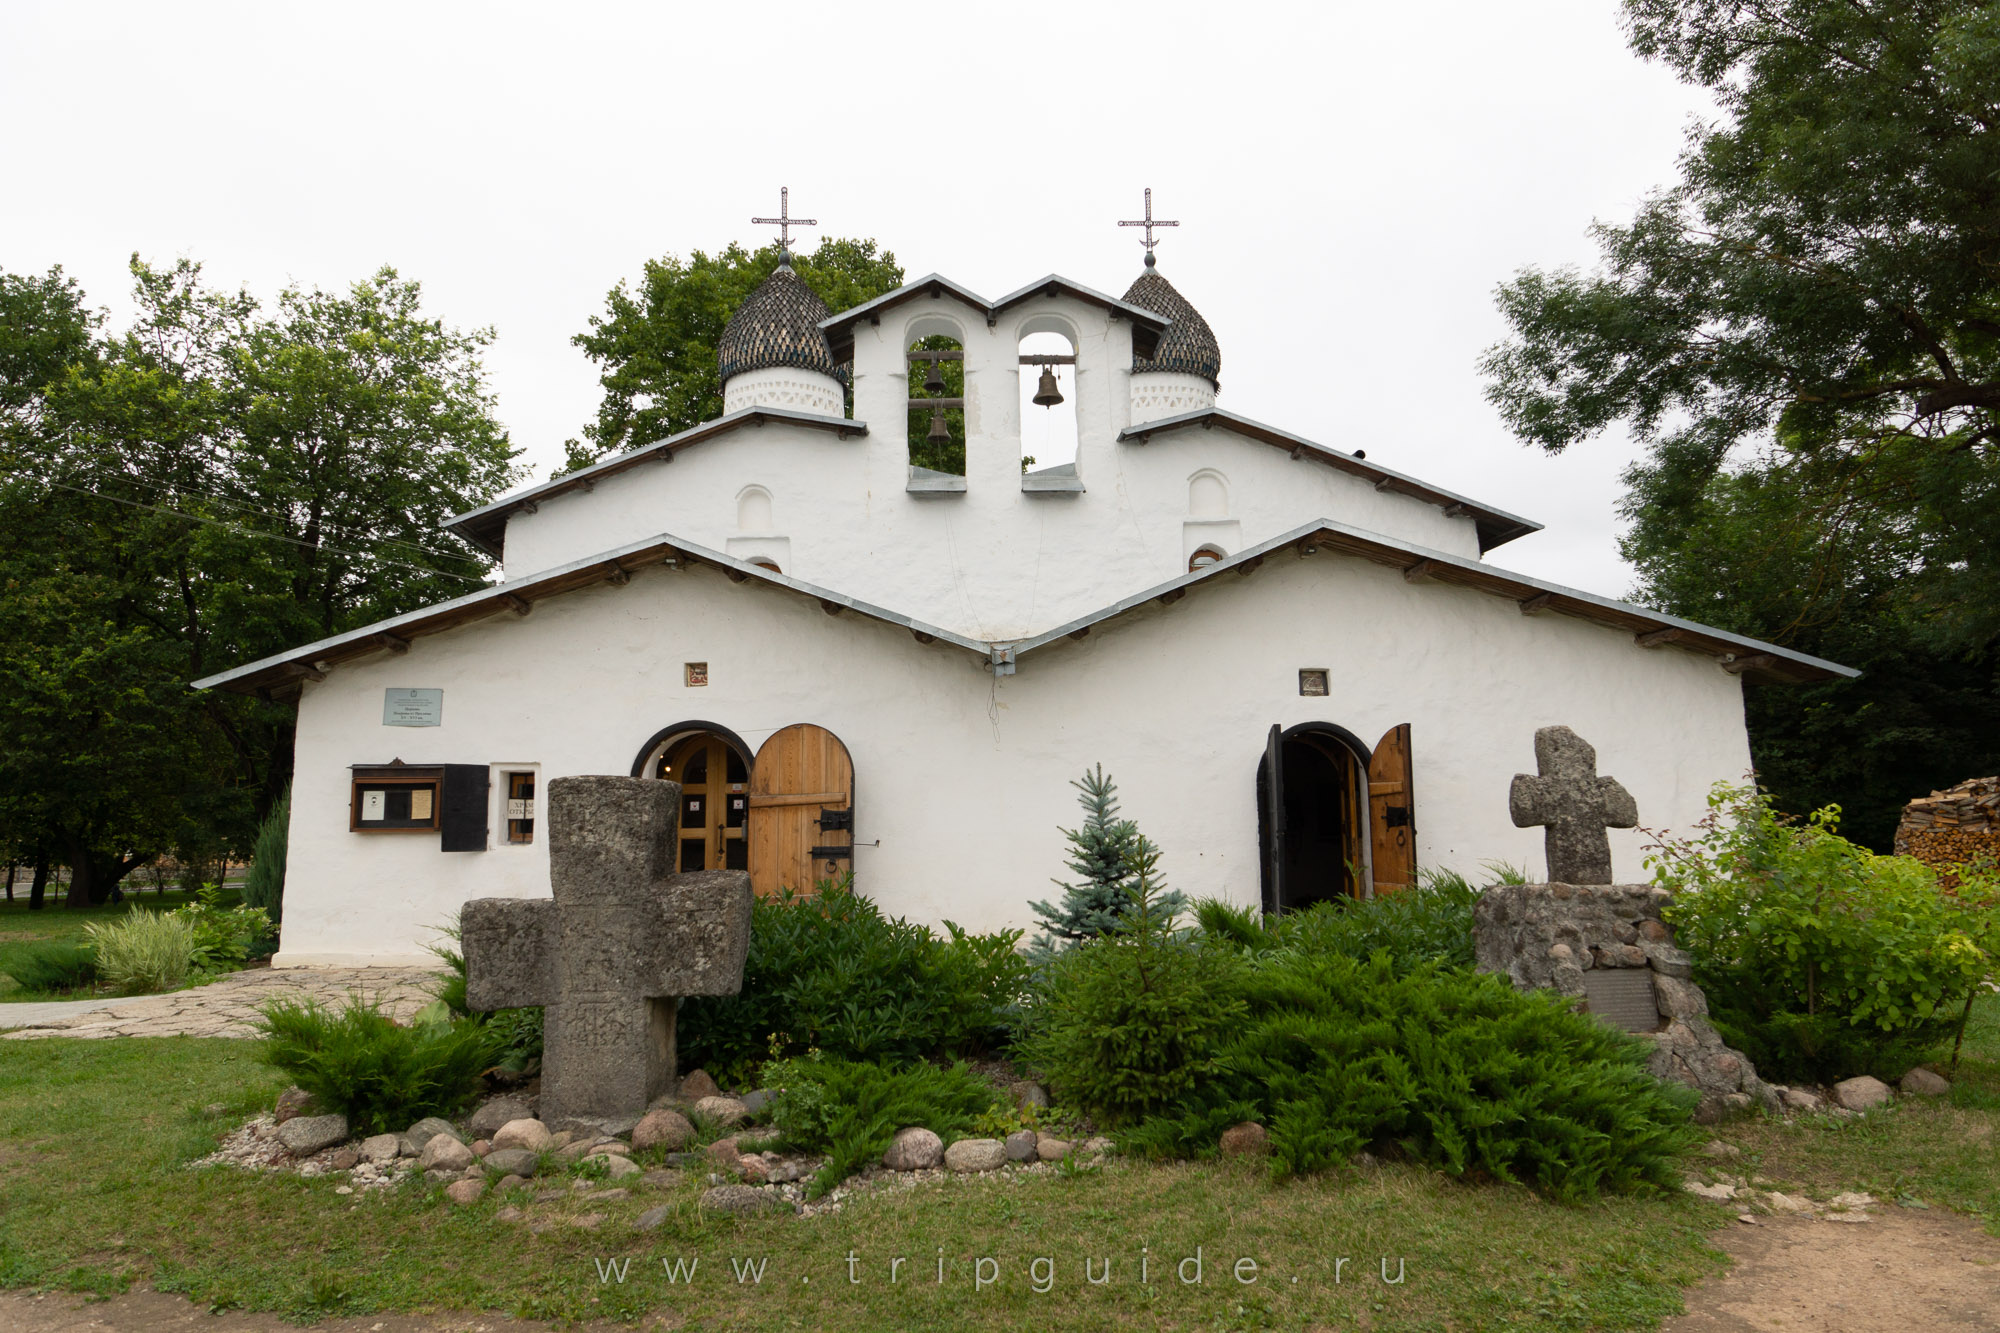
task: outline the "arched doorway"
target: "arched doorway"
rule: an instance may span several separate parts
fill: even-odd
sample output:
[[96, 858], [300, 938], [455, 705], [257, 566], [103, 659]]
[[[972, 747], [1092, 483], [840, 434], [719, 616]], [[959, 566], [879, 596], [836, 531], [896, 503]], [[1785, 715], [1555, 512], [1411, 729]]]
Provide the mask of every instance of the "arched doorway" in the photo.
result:
[[757, 896], [769, 896], [784, 888], [810, 894], [819, 881], [836, 879], [852, 869], [854, 802], [854, 769], [845, 745], [828, 730], [809, 724], [795, 724], [773, 732], [756, 754], [749, 791], [749, 867]]
[[748, 748], [733, 732], [706, 722], [691, 721], [657, 732], [640, 752], [632, 775], [672, 780], [682, 786], [677, 870], [684, 872], [713, 869], [749, 869], [748, 828], [748, 798], [751, 764]]
[[1365, 897], [1406, 887], [1414, 880], [1414, 831], [1408, 724], [1390, 729], [1372, 751], [1354, 734], [1334, 724], [1314, 722], [1285, 729], [1272, 725], [1257, 774], [1263, 905], [1266, 912], [1295, 910], [1343, 897]]

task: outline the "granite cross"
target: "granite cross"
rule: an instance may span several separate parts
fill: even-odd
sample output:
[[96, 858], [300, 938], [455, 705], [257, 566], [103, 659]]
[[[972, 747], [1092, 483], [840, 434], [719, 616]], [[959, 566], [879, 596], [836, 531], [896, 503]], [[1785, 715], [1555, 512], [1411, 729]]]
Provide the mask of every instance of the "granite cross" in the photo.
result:
[[1607, 827], [1629, 828], [1638, 824], [1635, 798], [1615, 779], [1597, 775], [1595, 749], [1564, 725], [1537, 729], [1535, 745], [1539, 776], [1516, 774], [1510, 788], [1510, 813], [1516, 827], [1544, 826], [1548, 882], [1568, 884], [1609, 884], [1613, 882]]
[[477, 1010], [546, 1005], [540, 1117], [558, 1130], [564, 1122], [602, 1121], [641, 1115], [653, 1099], [674, 1090], [676, 1078], [675, 1028], [678, 996], [737, 993], [742, 985], [753, 897], [748, 873], [729, 870], [674, 874], [681, 789], [674, 782], [618, 777], [563, 777], [549, 782], [547, 799], [552, 899], [480, 899], [465, 903], [460, 920], [469, 1007]]

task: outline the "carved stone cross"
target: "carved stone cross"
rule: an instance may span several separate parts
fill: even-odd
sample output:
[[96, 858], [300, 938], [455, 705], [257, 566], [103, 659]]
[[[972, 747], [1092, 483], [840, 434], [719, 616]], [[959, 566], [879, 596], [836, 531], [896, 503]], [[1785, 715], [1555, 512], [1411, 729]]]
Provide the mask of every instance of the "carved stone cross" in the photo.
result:
[[1510, 813], [1516, 827], [1544, 826], [1548, 880], [1553, 883], [1591, 885], [1613, 883], [1607, 827], [1631, 828], [1638, 822], [1635, 798], [1615, 779], [1597, 775], [1595, 749], [1565, 725], [1537, 729], [1535, 745], [1539, 776], [1516, 774], [1510, 788]]
[[546, 1005], [540, 1118], [554, 1127], [580, 1120], [600, 1121], [640, 1115], [654, 1098], [672, 1092], [676, 1081], [675, 1025], [678, 996], [736, 993], [742, 985], [753, 897], [749, 875], [739, 870], [672, 874], [678, 847], [679, 783], [621, 777], [563, 777], [548, 783], [547, 818], [553, 899], [478, 899], [465, 904], [460, 921], [471, 1009]]

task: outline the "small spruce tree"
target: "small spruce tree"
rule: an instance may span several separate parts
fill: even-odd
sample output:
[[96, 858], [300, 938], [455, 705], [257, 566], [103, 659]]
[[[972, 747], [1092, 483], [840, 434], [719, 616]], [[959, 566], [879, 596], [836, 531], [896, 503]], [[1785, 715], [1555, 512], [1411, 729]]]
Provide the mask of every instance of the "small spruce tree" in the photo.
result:
[[[1131, 929], [1129, 915], [1135, 904], [1134, 890], [1142, 869], [1150, 869], [1157, 861], [1160, 849], [1142, 835], [1134, 822], [1120, 818], [1115, 784], [1098, 765], [1073, 782], [1086, 817], [1079, 829], [1061, 829], [1070, 846], [1069, 868], [1079, 877], [1079, 882], [1053, 881], [1064, 891], [1060, 905], [1042, 901], [1030, 903], [1043, 928], [1026, 952], [1037, 966], [1075, 943]], [[1187, 908], [1184, 896], [1174, 891], [1160, 892], [1151, 908], [1169, 920]], [[1165, 885], [1154, 879], [1150, 887], [1163, 890]]]

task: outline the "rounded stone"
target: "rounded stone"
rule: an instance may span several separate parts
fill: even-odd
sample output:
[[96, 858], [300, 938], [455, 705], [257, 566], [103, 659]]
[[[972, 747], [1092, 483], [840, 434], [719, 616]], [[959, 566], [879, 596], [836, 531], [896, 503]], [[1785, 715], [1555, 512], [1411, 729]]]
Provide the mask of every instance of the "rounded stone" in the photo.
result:
[[1037, 1155], [1037, 1136], [1033, 1131], [1023, 1130], [1009, 1134], [1004, 1141], [1004, 1149], [1007, 1160], [1014, 1162], [1027, 1162], [1035, 1159]]
[[484, 1103], [472, 1115], [466, 1128], [473, 1137], [491, 1139], [500, 1128], [511, 1121], [533, 1118], [533, 1111], [524, 1099], [513, 1097], [502, 1097]]
[[486, 1188], [485, 1181], [477, 1179], [463, 1179], [446, 1187], [445, 1194], [452, 1204], [460, 1206], [475, 1202], [482, 1196]]
[[537, 1153], [548, 1150], [552, 1145], [552, 1135], [545, 1125], [537, 1119], [521, 1118], [506, 1123], [493, 1134], [490, 1145], [494, 1150], [507, 1149], [523, 1149]]
[[945, 1160], [945, 1149], [941, 1138], [929, 1129], [921, 1127], [909, 1127], [898, 1131], [883, 1156], [883, 1166], [900, 1171], [935, 1169]]
[[1008, 1159], [1005, 1144], [999, 1140], [984, 1138], [959, 1140], [946, 1148], [944, 1156], [945, 1167], [955, 1172], [964, 1173], [985, 1172], [995, 1170], [1006, 1164]]
[[525, 1148], [499, 1148], [490, 1152], [485, 1159], [484, 1165], [490, 1170], [509, 1176], [528, 1177], [535, 1175], [539, 1164], [539, 1155], [533, 1151]]
[[458, 1132], [450, 1122], [437, 1117], [425, 1117], [414, 1124], [405, 1132], [419, 1154], [432, 1138], [440, 1134], [459, 1139]]
[[1870, 1076], [1863, 1075], [1834, 1084], [1833, 1091], [1834, 1100], [1843, 1108], [1853, 1111], [1866, 1111], [1889, 1103], [1893, 1098], [1893, 1090], [1885, 1083]]
[[1947, 1080], [1929, 1070], [1920, 1067], [1909, 1070], [1899, 1082], [1900, 1090], [1909, 1096], [1938, 1097], [1949, 1093], [1951, 1085]]
[[312, 1095], [293, 1085], [280, 1093], [274, 1106], [274, 1118], [280, 1126], [295, 1118], [311, 1114], [315, 1105]]
[[364, 1139], [359, 1147], [363, 1160], [380, 1165], [392, 1162], [399, 1154], [399, 1136], [392, 1134], [378, 1134]]
[[1043, 1162], [1054, 1162], [1062, 1160], [1071, 1154], [1073, 1146], [1071, 1142], [1048, 1134], [1042, 1134], [1037, 1136], [1037, 1155]]
[[720, 1095], [720, 1089], [713, 1079], [705, 1070], [697, 1069], [689, 1073], [680, 1080], [677, 1091], [677, 1095], [681, 1101], [692, 1103], [707, 1097]]
[[1219, 1152], [1226, 1157], [1237, 1157], [1266, 1156], [1269, 1150], [1268, 1134], [1264, 1126], [1256, 1122], [1246, 1121], [1233, 1126], [1222, 1134], [1219, 1143]]
[[640, 1175], [644, 1172], [638, 1164], [631, 1161], [628, 1157], [600, 1152], [585, 1158], [585, 1162], [600, 1164], [605, 1168], [608, 1179], [617, 1180]]
[[718, 1096], [708, 1096], [697, 1100], [692, 1107], [694, 1114], [716, 1121], [726, 1127], [734, 1127], [748, 1118], [748, 1112], [743, 1103], [733, 1098]]
[[1010, 1090], [1016, 1106], [1023, 1109], [1046, 1109], [1051, 1103], [1046, 1089], [1036, 1082], [1023, 1080], [1013, 1083]]
[[641, 1150], [662, 1146], [671, 1151], [683, 1149], [695, 1136], [695, 1129], [691, 1122], [676, 1111], [661, 1109], [650, 1112], [641, 1119], [632, 1134], [632, 1148]]
[[297, 1116], [278, 1126], [277, 1136], [281, 1144], [294, 1155], [303, 1157], [341, 1143], [348, 1137], [348, 1122], [344, 1115], [333, 1114], [314, 1116]]
[[476, 1159], [467, 1145], [448, 1134], [436, 1134], [431, 1137], [418, 1155], [418, 1167], [427, 1173], [436, 1170], [457, 1172], [474, 1163]]

